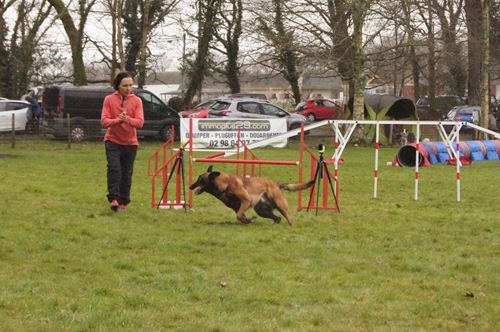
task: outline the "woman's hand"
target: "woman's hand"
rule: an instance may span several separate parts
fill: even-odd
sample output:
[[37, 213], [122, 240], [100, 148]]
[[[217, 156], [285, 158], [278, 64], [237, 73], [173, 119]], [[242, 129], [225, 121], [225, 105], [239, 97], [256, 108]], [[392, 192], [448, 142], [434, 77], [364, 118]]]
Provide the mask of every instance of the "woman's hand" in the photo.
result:
[[119, 121], [121, 122], [125, 121], [125, 119], [127, 115], [126, 111], [123, 111], [119, 116]]

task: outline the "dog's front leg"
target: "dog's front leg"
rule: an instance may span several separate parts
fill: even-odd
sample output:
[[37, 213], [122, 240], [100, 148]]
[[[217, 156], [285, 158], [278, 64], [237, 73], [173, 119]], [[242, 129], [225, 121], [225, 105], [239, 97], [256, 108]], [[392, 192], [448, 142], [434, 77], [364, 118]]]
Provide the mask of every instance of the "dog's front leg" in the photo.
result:
[[246, 217], [245, 212], [249, 209], [251, 205], [251, 201], [249, 200], [242, 200], [241, 203], [240, 207], [236, 214], [237, 219], [241, 222], [245, 224], [251, 223], [255, 218], [249, 219]]

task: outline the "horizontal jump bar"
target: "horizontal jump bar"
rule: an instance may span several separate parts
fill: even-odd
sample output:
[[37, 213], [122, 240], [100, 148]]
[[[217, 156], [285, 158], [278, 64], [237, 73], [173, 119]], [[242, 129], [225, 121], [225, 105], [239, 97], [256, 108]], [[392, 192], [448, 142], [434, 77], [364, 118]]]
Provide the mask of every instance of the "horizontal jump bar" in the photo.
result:
[[290, 161], [268, 160], [255, 160], [233, 159], [221, 159], [201, 158], [193, 158], [193, 162], [199, 162], [222, 163], [245, 164], [261, 164], [284, 165], [289, 165], [294, 166], [299, 165], [299, 161]]

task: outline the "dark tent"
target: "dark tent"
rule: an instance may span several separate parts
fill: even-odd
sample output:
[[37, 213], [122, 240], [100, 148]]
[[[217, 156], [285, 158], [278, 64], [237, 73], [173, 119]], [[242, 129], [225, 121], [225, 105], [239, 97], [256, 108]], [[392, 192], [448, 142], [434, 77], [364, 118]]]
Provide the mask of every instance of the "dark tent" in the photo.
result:
[[[364, 108], [365, 120], [419, 120], [415, 103], [409, 98], [386, 95], [376, 95], [365, 95], [364, 100], [365, 104]], [[391, 133], [391, 125], [386, 125], [384, 129], [380, 134], [380, 142], [386, 144]], [[370, 125], [364, 128], [368, 139], [375, 139], [375, 125]], [[347, 119], [352, 119], [352, 114], [351, 110], [353, 106], [353, 98], [350, 98], [345, 114]], [[397, 132], [406, 129], [409, 131], [415, 131], [414, 126], [400, 126], [394, 125], [393, 132]]]

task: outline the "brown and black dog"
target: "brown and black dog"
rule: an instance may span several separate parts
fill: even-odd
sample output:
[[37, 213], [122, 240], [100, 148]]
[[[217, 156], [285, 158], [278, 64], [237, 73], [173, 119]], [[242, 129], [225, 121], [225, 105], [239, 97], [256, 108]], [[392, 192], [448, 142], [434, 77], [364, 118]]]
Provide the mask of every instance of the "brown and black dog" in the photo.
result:
[[264, 218], [270, 218], [276, 223], [280, 222], [281, 218], [273, 213], [273, 209], [278, 209], [291, 226], [292, 220], [288, 212], [288, 203], [281, 190], [295, 191], [307, 189], [314, 184], [314, 179], [304, 184], [278, 184], [272, 180], [262, 177], [257, 177], [243, 178], [239, 176], [221, 173], [213, 170], [211, 165], [206, 172], [200, 175], [197, 180], [189, 188], [194, 191], [196, 196], [204, 192], [210, 193], [221, 201], [227, 206], [235, 211], [237, 219], [243, 223], [249, 223], [254, 221], [256, 217], [248, 219], [245, 214], [248, 209], [253, 207], [257, 214]]

